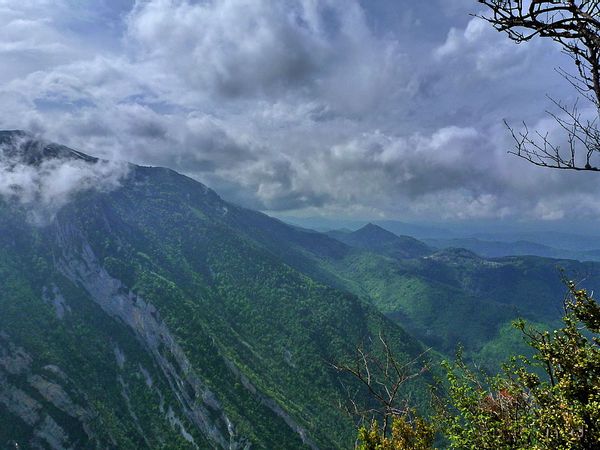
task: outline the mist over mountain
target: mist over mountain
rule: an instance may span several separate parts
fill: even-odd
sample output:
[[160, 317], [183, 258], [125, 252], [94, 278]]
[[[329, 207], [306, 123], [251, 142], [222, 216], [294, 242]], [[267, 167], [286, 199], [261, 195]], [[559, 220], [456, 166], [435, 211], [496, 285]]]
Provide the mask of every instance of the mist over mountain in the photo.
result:
[[60, 209], [79, 193], [89, 190], [102, 191], [109, 191], [118, 187], [122, 179], [127, 175], [129, 168], [127, 164], [112, 161], [100, 160], [63, 146], [44, 141], [27, 132], [17, 130], [13, 131], [0, 131], [0, 198], [10, 203], [17, 203], [27, 209], [29, 221], [40, 224], [49, 222]]

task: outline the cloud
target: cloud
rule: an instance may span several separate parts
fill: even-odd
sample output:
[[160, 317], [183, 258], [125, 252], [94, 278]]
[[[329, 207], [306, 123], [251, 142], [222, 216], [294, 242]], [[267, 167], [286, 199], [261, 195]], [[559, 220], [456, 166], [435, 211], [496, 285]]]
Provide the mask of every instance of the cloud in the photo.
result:
[[369, 206], [381, 213], [393, 209], [412, 208], [412, 204], [425, 200], [440, 192], [459, 192], [468, 197], [476, 196], [481, 197], [491, 190], [497, 189], [503, 182], [491, 170], [496, 154], [489, 155], [488, 162], [478, 154], [488, 145], [488, 141], [473, 128], [448, 127], [437, 130], [429, 136], [418, 133], [408, 136], [393, 136], [376, 131], [333, 144], [327, 148], [320, 148], [299, 153], [267, 157], [232, 170], [221, 167], [222, 177], [234, 180], [246, 191], [255, 192], [259, 209], [282, 210], [317, 206], [325, 208], [353, 208], [358, 205]]
[[180, 72], [193, 85], [214, 88], [224, 95], [234, 96], [288, 84], [302, 83], [315, 72], [329, 54], [327, 43], [320, 35], [318, 18], [308, 6], [286, 2], [273, 2], [238, 0], [192, 3], [186, 1], [165, 0], [139, 3], [129, 16], [129, 37], [139, 45], [143, 58], [154, 59], [166, 65], [188, 69]]
[[[157, 70], [173, 70], [176, 79], [190, 90], [230, 98], [253, 96], [286, 97], [301, 94], [321, 97], [341, 112], [364, 109], [394, 92], [391, 82], [402, 75], [403, 59], [397, 41], [377, 38], [369, 28], [363, 9], [353, 0], [348, 1], [330, 0], [319, 2], [308, 0], [288, 0], [277, 2], [262, 0], [229, 0], [194, 2], [183, 0], [155, 0], [138, 3], [128, 17], [128, 41], [136, 53], [136, 59]], [[347, 95], [348, 90], [352, 90], [352, 97]]]
[[[0, 128], [25, 128], [68, 146], [108, 159], [171, 167], [210, 185], [227, 199], [261, 210], [408, 218], [539, 217], [548, 219], [569, 214], [568, 206], [585, 200], [589, 207], [577, 209], [582, 215], [595, 215], [596, 187], [587, 176], [547, 173], [505, 153], [513, 145], [501, 121], [536, 123], [544, 119], [545, 93], [564, 92], [564, 84], [551, 69], [562, 60], [553, 47], [533, 42], [518, 47], [480, 20], [469, 17], [473, 2], [432, 0], [399, 6], [396, 1], [315, 0], [163, 0], [102, 2], [98, 8], [83, 3], [38, 1], [0, 2], [0, 21], [7, 51], [2, 52]], [[46, 169], [66, 179], [71, 170]], [[34, 178], [23, 168], [23, 178]]]
[[458, 60], [462, 63], [469, 61], [478, 74], [485, 77], [495, 79], [511, 75], [527, 66], [535, 53], [539, 53], [540, 47], [540, 41], [533, 41], [527, 45], [517, 45], [503, 34], [499, 33], [486, 22], [478, 17], [473, 17], [464, 29], [451, 28], [444, 43], [435, 50], [435, 56], [441, 60]]
[[[16, 202], [25, 207], [31, 222], [37, 225], [43, 225], [49, 222], [61, 208], [79, 193], [91, 190], [106, 192], [117, 188], [130, 169], [126, 164], [100, 160], [90, 161], [62, 154], [41, 157], [56, 147], [27, 135], [15, 135], [8, 139], [3, 139], [0, 145], [0, 198], [8, 202]], [[59, 148], [59, 152], [65, 151]]]
[[102, 16], [104, 29], [111, 29], [111, 19], [102, 13], [105, 9], [104, 0], [96, 2], [73, 2], [69, 0], [24, 0], [20, 1], [0, 0], [0, 63], [3, 69], [0, 73], [0, 82], [6, 82], [42, 70], [87, 58], [91, 54], [97, 54], [105, 51], [105, 45], [113, 39], [100, 39], [96, 32], [100, 25], [98, 19]]
[[[368, 133], [311, 153], [288, 156], [284, 165], [269, 165], [264, 159], [258, 166], [235, 172], [243, 190], [256, 193], [257, 207], [280, 213], [289, 209], [317, 211], [344, 211], [376, 217], [417, 218], [432, 220], [461, 220], [507, 218], [526, 220], [584, 217], [588, 219], [597, 218], [600, 211], [600, 189], [593, 175], [546, 171], [505, 153], [512, 145], [505, 129], [500, 125], [483, 131], [470, 127], [443, 127], [429, 134], [417, 133], [407, 136], [394, 136], [379, 132]], [[565, 138], [556, 132], [557, 143]]]

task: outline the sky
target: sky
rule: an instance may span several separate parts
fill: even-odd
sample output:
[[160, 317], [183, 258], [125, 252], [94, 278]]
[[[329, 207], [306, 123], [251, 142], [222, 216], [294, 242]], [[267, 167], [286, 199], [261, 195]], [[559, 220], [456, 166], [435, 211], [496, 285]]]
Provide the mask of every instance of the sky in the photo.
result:
[[441, 221], [482, 220], [597, 220], [600, 216], [600, 179], [597, 174], [541, 169], [507, 153], [513, 146], [503, 119], [518, 127], [523, 122], [560, 142], [564, 139], [545, 111], [553, 107], [547, 96], [570, 103], [576, 94], [554, 69], [560, 66], [570, 70], [569, 62], [553, 44], [537, 40], [517, 46], [473, 14], [483, 11], [475, 0], [140, 0], [0, 0], [0, 129], [23, 129], [97, 157], [140, 164], [169, 167], [205, 183], [229, 201], [277, 215]]

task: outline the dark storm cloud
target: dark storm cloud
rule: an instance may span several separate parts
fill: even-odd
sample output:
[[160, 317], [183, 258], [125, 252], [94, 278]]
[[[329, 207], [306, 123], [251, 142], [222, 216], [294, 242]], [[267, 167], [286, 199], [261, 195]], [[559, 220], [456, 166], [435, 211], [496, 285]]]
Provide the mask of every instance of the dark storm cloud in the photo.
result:
[[0, 0], [0, 33], [1, 93], [0, 124], [1, 128], [26, 128], [93, 154], [145, 164], [166, 165], [205, 182], [231, 199], [258, 209], [360, 216], [473, 218], [514, 217], [559, 218], [575, 210], [589, 218], [600, 215], [598, 189], [590, 178], [543, 172], [505, 154], [511, 143], [501, 124], [503, 117], [515, 123], [525, 120], [555, 134], [555, 125], [544, 118], [546, 93], [557, 93], [560, 99], [573, 100], [573, 95], [552, 68], [566, 63], [553, 46], [535, 42], [517, 47], [469, 13], [477, 11], [477, 2], [469, 0], [416, 2], [340, 0], [205, 0], [201, 1], [165, 0], [103, 2], [95, 8], [66, 1], [27, 0], [17, 3]]

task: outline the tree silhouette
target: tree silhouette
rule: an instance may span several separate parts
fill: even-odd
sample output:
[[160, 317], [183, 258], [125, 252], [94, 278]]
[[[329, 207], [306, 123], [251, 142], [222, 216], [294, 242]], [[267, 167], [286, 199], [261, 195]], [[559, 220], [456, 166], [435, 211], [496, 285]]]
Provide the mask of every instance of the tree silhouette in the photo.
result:
[[547, 133], [532, 131], [524, 124], [522, 130], [517, 130], [506, 123], [515, 142], [515, 148], [509, 152], [536, 165], [558, 169], [600, 171], [600, 132], [598, 125], [600, 106], [600, 1], [579, 0], [477, 0], [488, 8], [489, 14], [478, 16], [492, 24], [497, 31], [506, 33], [509, 38], [518, 44], [525, 43], [536, 38], [547, 38], [559, 45], [563, 53], [572, 59], [575, 71], [570, 72], [561, 68], [556, 69], [577, 91], [582, 100], [593, 105], [593, 114], [583, 113], [578, 101], [570, 106], [551, 98], [558, 109], [557, 113], [549, 113], [566, 135], [566, 146], [551, 141]]

